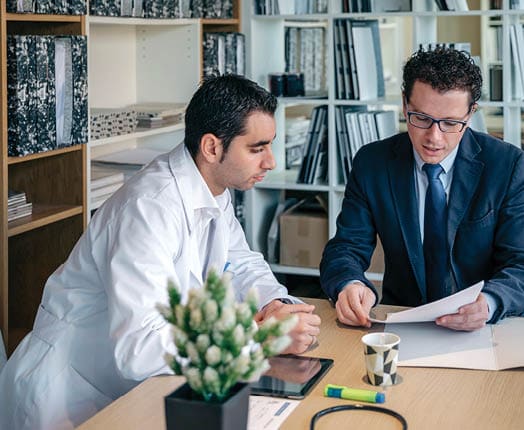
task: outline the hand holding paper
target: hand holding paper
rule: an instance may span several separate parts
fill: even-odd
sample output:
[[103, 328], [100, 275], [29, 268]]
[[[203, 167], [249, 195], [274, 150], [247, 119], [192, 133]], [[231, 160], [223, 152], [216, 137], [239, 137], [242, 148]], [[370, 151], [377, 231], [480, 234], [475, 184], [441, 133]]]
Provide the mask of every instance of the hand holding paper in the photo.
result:
[[452, 295], [430, 303], [414, 308], [409, 308], [396, 312], [389, 312], [385, 315], [380, 315], [380, 307], [375, 313], [375, 318], [370, 318], [370, 321], [380, 323], [396, 323], [419, 322], [433, 321], [442, 316], [457, 313], [461, 306], [475, 302], [485, 282], [482, 281]]

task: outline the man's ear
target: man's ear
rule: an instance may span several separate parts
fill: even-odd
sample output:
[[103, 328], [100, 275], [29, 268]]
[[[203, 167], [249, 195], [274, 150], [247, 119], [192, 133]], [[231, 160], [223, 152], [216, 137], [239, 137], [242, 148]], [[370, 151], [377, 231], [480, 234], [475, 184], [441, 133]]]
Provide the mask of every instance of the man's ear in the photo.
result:
[[200, 143], [200, 152], [202, 156], [208, 163], [213, 163], [218, 162], [222, 159], [223, 148], [221, 139], [217, 138], [213, 133], [207, 133], [202, 136]]

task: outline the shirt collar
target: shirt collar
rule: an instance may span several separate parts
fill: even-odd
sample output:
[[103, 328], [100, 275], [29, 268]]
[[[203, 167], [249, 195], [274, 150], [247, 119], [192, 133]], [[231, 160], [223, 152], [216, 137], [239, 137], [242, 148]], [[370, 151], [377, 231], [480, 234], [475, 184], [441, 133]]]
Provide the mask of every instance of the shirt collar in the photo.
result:
[[182, 142], [170, 152], [169, 161], [171, 172], [177, 184], [190, 229], [194, 226], [196, 213], [207, 214], [211, 217], [218, 217], [225, 208], [229, 202], [230, 198], [228, 190], [218, 196], [213, 196], [189, 152]]
[[[439, 164], [443, 167], [444, 173], [448, 174], [452, 168], [457, 155], [460, 142], [449, 155], [443, 159]], [[415, 149], [413, 145], [412, 147], [413, 154], [415, 159], [416, 169], [422, 174], [422, 167], [425, 163]]]

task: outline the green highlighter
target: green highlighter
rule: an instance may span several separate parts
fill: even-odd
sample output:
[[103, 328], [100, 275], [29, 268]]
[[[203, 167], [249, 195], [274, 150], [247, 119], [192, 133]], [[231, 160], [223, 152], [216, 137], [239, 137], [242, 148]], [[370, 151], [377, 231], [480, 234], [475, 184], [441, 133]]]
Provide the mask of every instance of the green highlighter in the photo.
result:
[[324, 391], [324, 396], [329, 397], [340, 398], [348, 400], [362, 401], [374, 403], [385, 403], [385, 393], [378, 392], [367, 390], [359, 389], [355, 389], [343, 386], [341, 386], [330, 384], [326, 384]]

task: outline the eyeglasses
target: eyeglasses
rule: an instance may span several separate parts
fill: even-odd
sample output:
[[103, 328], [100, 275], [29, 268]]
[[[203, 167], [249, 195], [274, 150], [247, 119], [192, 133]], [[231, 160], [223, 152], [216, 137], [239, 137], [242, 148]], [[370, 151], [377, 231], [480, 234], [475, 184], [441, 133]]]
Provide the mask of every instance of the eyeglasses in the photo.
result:
[[450, 119], [437, 119], [425, 114], [417, 112], [409, 111], [407, 113], [409, 123], [414, 126], [418, 128], [425, 129], [430, 129], [436, 122], [441, 132], [448, 133], [458, 133], [462, 131], [467, 124], [467, 121], [454, 120]]

